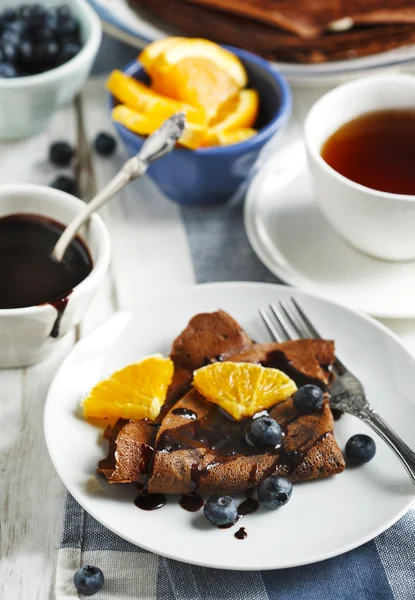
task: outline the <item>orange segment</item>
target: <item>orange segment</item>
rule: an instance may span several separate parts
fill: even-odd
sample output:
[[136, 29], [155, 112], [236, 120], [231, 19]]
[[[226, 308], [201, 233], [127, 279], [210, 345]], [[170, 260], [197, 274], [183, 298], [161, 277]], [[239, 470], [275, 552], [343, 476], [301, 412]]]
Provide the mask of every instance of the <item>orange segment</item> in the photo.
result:
[[213, 119], [222, 106], [238, 94], [239, 88], [233, 78], [214, 63], [205, 58], [186, 58], [170, 66], [156, 61], [149, 67], [149, 73], [152, 79], [152, 89], [159, 93], [195, 106], [201, 106], [205, 108], [209, 119]]
[[245, 128], [250, 128], [255, 122], [258, 114], [259, 104], [259, 94], [254, 90], [244, 90], [239, 93], [237, 103], [230, 113], [224, 115], [223, 119], [211, 126], [208, 130], [205, 142], [206, 145], [211, 145], [211, 141], [215, 142], [217, 133], [221, 131]]
[[167, 98], [156, 93], [143, 83], [132, 78], [117, 70], [114, 70], [109, 77], [107, 84], [107, 88], [119, 101], [135, 110], [147, 115], [152, 114], [158, 114], [161, 118], [166, 119], [175, 113], [181, 111], [185, 112], [187, 120], [197, 124], [204, 125], [207, 120], [206, 113], [203, 107], [194, 107], [188, 104]]
[[[148, 135], [152, 133], [161, 126], [165, 119], [164, 115], [159, 113], [145, 114], [139, 113], [124, 105], [118, 105], [112, 109], [112, 116], [113, 120], [123, 125], [131, 131], [140, 135]], [[206, 134], [206, 127], [192, 123], [187, 122], [183, 135], [179, 138], [178, 142], [185, 147], [192, 149], [196, 149], [200, 147]]]
[[88, 418], [115, 418], [138, 419], [146, 418], [154, 419], [158, 416], [161, 407], [165, 401], [168, 387], [172, 381], [174, 366], [170, 358], [165, 358], [159, 354], [144, 359], [138, 363], [126, 367], [116, 372], [108, 379], [102, 381], [94, 387], [87, 398], [83, 401], [84, 416]]
[[234, 419], [239, 420], [253, 415], [287, 399], [294, 394], [297, 389], [296, 384], [284, 373], [276, 369], [266, 368], [256, 364], [248, 363], [217, 362], [201, 368], [194, 372], [193, 384], [199, 393], [212, 402], [217, 404], [231, 415]]
[[203, 145], [212, 146], [223, 146], [235, 144], [242, 142], [254, 136], [258, 133], [256, 129], [250, 128], [242, 128], [239, 129], [219, 131], [215, 133], [210, 133], [208, 143], [206, 143], [206, 137]]
[[[172, 66], [181, 63], [187, 59], [198, 59], [207, 60], [214, 64], [233, 79], [238, 88], [244, 88], [247, 83], [247, 75], [244, 67], [241, 61], [233, 54], [215, 43], [208, 40], [196, 38], [191, 39], [187, 38], [169, 38], [175, 41], [166, 44], [159, 52], [160, 47], [156, 48], [156, 52], [151, 48], [152, 44], [146, 49], [148, 54], [152, 55], [156, 54], [156, 60], [164, 66]], [[155, 43], [160, 44], [160, 42]]]
[[148, 68], [152, 62], [156, 59], [166, 50], [170, 47], [185, 39], [181, 37], [166, 37], [159, 40], [153, 42], [145, 47], [143, 51], [139, 54], [138, 59], [145, 69], [148, 71]]

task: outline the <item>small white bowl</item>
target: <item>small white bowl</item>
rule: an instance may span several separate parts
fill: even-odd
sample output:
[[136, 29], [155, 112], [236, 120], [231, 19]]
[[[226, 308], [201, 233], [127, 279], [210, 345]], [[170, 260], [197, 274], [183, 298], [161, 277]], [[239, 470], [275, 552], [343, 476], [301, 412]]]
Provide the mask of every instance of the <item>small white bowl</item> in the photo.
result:
[[[6, 139], [26, 137], [42, 131], [47, 125], [56, 108], [70, 102], [83, 87], [90, 72], [101, 42], [102, 32], [101, 23], [96, 13], [85, 0], [72, 0], [70, 4], [74, 13], [80, 21], [83, 41], [82, 49], [77, 55], [66, 63], [43, 73], [14, 79], [0, 78], [0, 138]], [[27, 0], [15, 3], [11, 0], [0, 0], [0, 11], [10, 7], [15, 7], [21, 4], [31, 4], [35, 1], [27, 2]], [[50, 7], [62, 4], [62, 0], [42, 0], [43, 5]]]
[[344, 124], [363, 113], [386, 109], [415, 108], [415, 76], [400, 74], [385, 74], [357, 80], [343, 85], [327, 93], [318, 100], [308, 113], [305, 124], [305, 141], [310, 168], [314, 179], [315, 195], [320, 208], [337, 233], [352, 245], [363, 252], [378, 258], [391, 261], [405, 261], [415, 259], [415, 195], [394, 194], [374, 190], [354, 182], [336, 172], [321, 156], [322, 147], [327, 139]]
[[[93, 268], [89, 275], [75, 287], [70, 295], [60, 324], [58, 338], [52, 338], [50, 335], [57, 318], [57, 310], [50, 304], [13, 309], [0, 309], [0, 368], [19, 367], [35, 363], [49, 356], [53, 351], [59, 338], [63, 337], [70, 329], [80, 323], [94, 295], [105, 276], [110, 260], [110, 239], [104, 221], [95, 213], [91, 218], [88, 225], [81, 230], [81, 236], [89, 250], [93, 261]], [[84, 202], [70, 195], [52, 188], [29, 184], [0, 185], [0, 217], [16, 213], [29, 213], [50, 217], [66, 226], [84, 206]]]

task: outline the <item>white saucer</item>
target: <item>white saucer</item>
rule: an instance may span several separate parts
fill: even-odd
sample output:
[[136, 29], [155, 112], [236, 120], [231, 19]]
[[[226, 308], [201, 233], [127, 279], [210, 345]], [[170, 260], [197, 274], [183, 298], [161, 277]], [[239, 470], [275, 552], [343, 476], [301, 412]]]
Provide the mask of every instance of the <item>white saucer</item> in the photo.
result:
[[271, 159], [254, 177], [247, 192], [244, 217], [245, 227], [250, 242], [259, 259], [281, 280], [308, 291], [316, 293], [354, 309], [379, 317], [388, 318], [411, 318], [415, 316], [415, 262], [399, 263], [381, 261], [358, 252], [339, 237], [324, 218], [313, 198], [311, 177], [307, 165], [303, 143], [297, 140]]
[[[180, 508], [177, 497], [170, 496], [162, 509], [149, 512], [140, 510], [133, 504], [138, 490], [132, 485], [110, 485], [95, 473], [98, 460], [106, 454], [106, 443], [102, 443], [102, 432], [82, 418], [80, 403], [97, 381], [117, 369], [154, 352], [169, 353], [172, 342], [194, 314], [223, 308], [237, 319], [253, 339], [268, 341], [267, 333], [257, 313], [258, 308], [294, 295], [323, 335], [335, 339], [339, 356], [362, 380], [373, 406], [407, 442], [413, 441], [415, 363], [400, 341], [384, 327], [373, 320], [332, 303], [289, 287], [270, 284], [225, 283], [188, 287], [163, 297], [150, 298], [137, 304], [132, 313], [118, 315], [76, 346], [57, 374], [50, 388], [45, 408], [45, 436], [51, 459], [62, 481], [77, 501], [97, 520], [121, 537], [150, 551], [187, 563], [225, 569], [250, 570], [284, 568], [315, 562], [346, 552], [368, 541], [392, 525], [412, 505], [415, 489], [401, 464], [382, 440], [376, 438], [377, 452], [373, 461], [360, 468], [346, 470], [343, 474], [321, 480], [295, 485], [290, 503], [276, 512], [260, 508], [255, 514], [247, 516], [234, 528], [222, 530], [210, 526], [201, 512], [189, 513]], [[349, 415], [344, 415], [335, 425], [335, 434], [341, 449], [352, 434], [371, 433], [366, 424]], [[241, 524], [247, 529], [248, 537], [243, 541], [235, 540], [234, 533]]]

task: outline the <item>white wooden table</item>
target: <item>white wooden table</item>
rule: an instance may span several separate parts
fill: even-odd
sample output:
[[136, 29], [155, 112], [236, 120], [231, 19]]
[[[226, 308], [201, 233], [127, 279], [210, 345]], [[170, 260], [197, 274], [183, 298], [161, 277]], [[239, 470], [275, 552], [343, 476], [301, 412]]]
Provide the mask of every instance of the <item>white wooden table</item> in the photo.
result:
[[[138, 298], [163, 290], [193, 283], [194, 279], [185, 232], [178, 207], [160, 195], [154, 196], [151, 203], [146, 201], [152, 182], [143, 179], [125, 190], [120, 198], [101, 211], [110, 231], [113, 245], [112, 264], [106, 281], [90, 308], [82, 325], [59, 343], [54, 354], [49, 360], [29, 368], [0, 372], [0, 520], [1, 524], [0, 561], [0, 600], [47, 600], [54, 597], [54, 579], [64, 494], [64, 489], [54, 470], [47, 454], [43, 434], [43, 406], [51, 379], [79, 336], [84, 336], [116, 310], [129, 308]], [[24, 141], [0, 144], [0, 182], [32, 182], [46, 184], [57, 175], [57, 170], [46, 162], [49, 143], [58, 139], [74, 139], [75, 130], [73, 109], [69, 107], [56, 115], [48, 132]], [[100, 78], [89, 83], [84, 96], [87, 126], [91, 140], [99, 130], [112, 131], [107, 114], [104, 79]], [[108, 181], [126, 157], [119, 147], [117, 158], [94, 160], [99, 186]], [[385, 323], [403, 338], [415, 354], [415, 321], [392, 321]], [[295, 93], [295, 113], [299, 121], [320, 90], [306, 93], [302, 91]]]

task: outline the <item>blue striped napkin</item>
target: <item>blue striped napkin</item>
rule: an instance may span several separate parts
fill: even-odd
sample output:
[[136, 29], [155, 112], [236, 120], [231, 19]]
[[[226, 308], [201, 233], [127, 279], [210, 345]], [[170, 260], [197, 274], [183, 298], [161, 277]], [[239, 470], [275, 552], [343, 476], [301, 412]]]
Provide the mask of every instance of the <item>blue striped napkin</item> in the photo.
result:
[[[107, 580], [104, 589], [96, 596], [101, 600], [387, 600], [415, 600], [415, 509], [411, 510], [395, 525], [374, 540], [349, 553], [317, 564], [291, 569], [257, 572], [232, 572], [193, 566], [157, 556], [130, 544], [112, 533], [87, 514], [68, 493], [65, 504], [62, 535], [59, 552], [56, 585], [56, 600], [69, 600], [79, 597], [73, 585], [73, 574], [82, 564], [91, 564], [101, 567]], [[182, 217], [187, 233], [197, 281], [201, 282], [227, 280], [276, 281], [254, 255], [246, 238], [242, 220], [242, 206], [230, 205], [225, 208], [207, 211], [196, 209], [182, 210]]]

